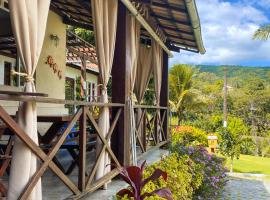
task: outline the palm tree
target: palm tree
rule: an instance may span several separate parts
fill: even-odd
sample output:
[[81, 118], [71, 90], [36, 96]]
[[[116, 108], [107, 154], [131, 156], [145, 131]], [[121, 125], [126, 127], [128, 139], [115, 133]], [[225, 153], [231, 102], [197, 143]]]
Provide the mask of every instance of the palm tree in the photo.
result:
[[183, 103], [185, 99], [188, 95], [191, 89], [192, 83], [192, 78], [194, 74], [194, 70], [191, 66], [187, 65], [177, 64], [179, 65], [175, 65], [170, 69], [169, 78], [170, 98], [169, 102], [172, 111], [176, 113], [178, 117], [178, 124], [180, 125], [182, 115], [184, 110], [184, 106]]
[[265, 25], [260, 28], [254, 33], [253, 38], [254, 39], [264, 40], [268, 40], [270, 37], [270, 24], [266, 24], [268, 25]]

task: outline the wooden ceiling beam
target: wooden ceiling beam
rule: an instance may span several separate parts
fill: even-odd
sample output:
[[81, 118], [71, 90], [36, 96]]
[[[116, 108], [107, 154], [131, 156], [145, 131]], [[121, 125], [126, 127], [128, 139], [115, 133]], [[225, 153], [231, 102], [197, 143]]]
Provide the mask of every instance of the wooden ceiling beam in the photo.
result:
[[191, 32], [180, 29], [179, 29], [172, 27], [161, 25], [160, 26], [161, 28], [170, 30], [176, 32], [184, 34], [189, 35], [194, 37], [192, 30]]
[[183, 13], [187, 13], [187, 12], [186, 8], [182, 7], [180, 7], [169, 5], [163, 3], [155, 2], [151, 0], [132, 0], [135, 2], [146, 4], [150, 6], [153, 6], [161, 8], [169, 9], [175, 11], [181, 12]]
[[152, 14], [150, 15], [154, 17], [165, 21], [174, 22], [180, 25], [190, 26], [189, 27], [191, 26], [191, 23], [187, 21], [178, 20], [167, 17], [162, 16], [154, 13], [150, 13]]
[[67, 16], [64, 16], [63, 19], [63, 23], [69, 25], [76, 27], [77, 27], [89, 30], [93, 30], [93, 26], [92, 25], [79, 22], [76, 21], [72, 19]]
[[197, 50], [197, 47], [196, 46], [188, 45], [182, 43], [177, 41], [172, 41], [173, 44], [178, 45], [180, 46], [177, 46], [184, 49], [188, 49]]
[[186, 41], [192, 42], [196, 43], [196, 41], [192, 39], [185, 38], [181, 36], [177, 36], [166, 33], [168, 34], [166, 34], [167, 36], [168, 37], [176, 39], [180, 39]]

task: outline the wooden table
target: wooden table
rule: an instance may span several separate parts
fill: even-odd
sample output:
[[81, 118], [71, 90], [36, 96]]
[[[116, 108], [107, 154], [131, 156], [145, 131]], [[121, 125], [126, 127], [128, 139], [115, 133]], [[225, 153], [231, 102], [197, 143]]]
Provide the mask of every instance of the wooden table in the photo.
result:
[[37, 122], [42, 123], [52, 123], [52, 125], [50, 127], [42, 137], [39, 133], [39, 136], [40, 142], [46, 144], [51, 144], [54, 139], [61, 133], [62, 128], [64, 128], [66, 123], [72, 120], [72, 116], [68, 115], [61, 115], [57, 116], [53, 115], [51, 116], [38, 116], [37, 118]]

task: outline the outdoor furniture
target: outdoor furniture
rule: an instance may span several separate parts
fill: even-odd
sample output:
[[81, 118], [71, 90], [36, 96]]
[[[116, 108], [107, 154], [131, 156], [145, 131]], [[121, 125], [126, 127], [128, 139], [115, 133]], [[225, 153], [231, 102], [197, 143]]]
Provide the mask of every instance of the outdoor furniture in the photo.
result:
[[[5, 188], [4, 184], [1, 183], [1, 179], [7, 170], [8, 169], [12, 156], [11, 158], [11, 153], [14, 137], [10, 135], [8, 140], [2, 140], [2, 137], [6, 129], [6, 126], [2, 124], [0, 124], [0, 142], [1, 140], [0, 149], [0, 197], [6, 197], [7, 193], [7, 189]], [[3, 141], [3, 145], [2, 143]]]
[[[67, 125], [72, 119], [73, 116], [67, 115], [61, 115], [57, 116], [54, 115], [50, 116], [38, 116], [36, 120], [40, 123], [53, 123], [50, 127], [42, 137], [39, 133], [39, 137], [40, 145], [45, 152], [48, 153], [58, 139], [61, 136]], [[65, 141], [63, 145], [61, 145], [60, 149], [66, 149], [69, 154], [73, 160], [70, 164], [66, 169], [56, 157], [53, 158], [53, 160], [58, 167], [67, 175], [69, 175], [73, 171], [76, 166], [79, 166], [79, 137], [80, 131], [76, 129], [76, 124], [71, 130]], [[88, 151], [92, 150], [96, 143], [96, 134], [92, 133], [91, 132], [89, 127], [88, 125], [87, 134], [87, 141], [86, 146]]]

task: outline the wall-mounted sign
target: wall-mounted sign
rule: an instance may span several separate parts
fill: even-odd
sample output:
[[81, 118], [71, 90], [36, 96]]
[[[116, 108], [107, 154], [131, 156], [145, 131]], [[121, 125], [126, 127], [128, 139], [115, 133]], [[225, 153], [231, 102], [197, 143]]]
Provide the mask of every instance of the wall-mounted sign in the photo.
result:
[[59, 79], [62, 79], [63, 75], [62, 69], [61, 71], [58, 66], [54, 61], [53, 57], [52, 56], [48, 56], [47, 58], [46, 65], [47, 63], [50, 67], [51, 68], [52, 68], [54, 73], [58, 76]]

